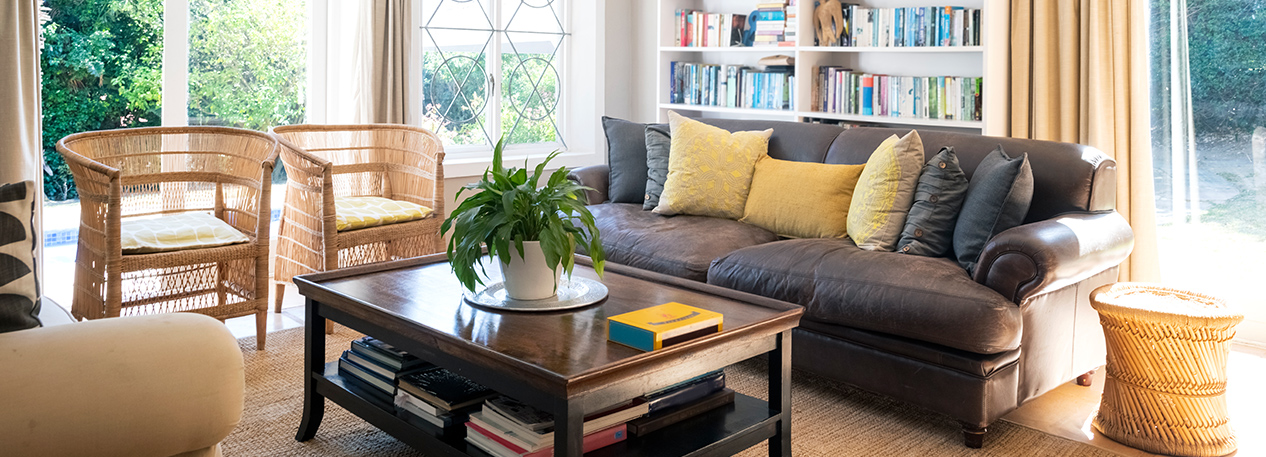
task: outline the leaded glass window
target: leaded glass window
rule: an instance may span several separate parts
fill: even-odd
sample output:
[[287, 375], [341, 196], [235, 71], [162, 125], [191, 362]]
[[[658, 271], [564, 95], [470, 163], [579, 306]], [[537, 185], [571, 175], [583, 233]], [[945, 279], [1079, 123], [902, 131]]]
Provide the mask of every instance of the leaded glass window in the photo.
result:
[[564, 0], [438, 0], [422, 2], [422, 45], [424, 126], [433, 130], [451, 146], [467, 145], [486, 148], [504, 136], [510, 144], [554, 143], [565, 147], [564, 137], [560, 129], [563, 91], [563, 60], [568, 33], [565, 25]]

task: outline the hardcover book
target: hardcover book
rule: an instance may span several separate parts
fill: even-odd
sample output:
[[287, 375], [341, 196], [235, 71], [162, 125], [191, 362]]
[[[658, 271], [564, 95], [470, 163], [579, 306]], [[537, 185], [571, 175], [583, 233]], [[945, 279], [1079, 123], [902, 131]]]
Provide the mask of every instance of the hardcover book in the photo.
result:
[[437, 407], [449, 411], [478, 403], [496, 394], [492, 390], [466, 378], [443, 368], [434, 369], [411, 373], [399, 377], [399, 387]]
[[719, 313], [674, 302], [614, 316], [609, 318], [608, 336], [611, 341], [646, 351], [652, 351], [690, 340], [699, 337], [721, 332], [723, 328], [723, 316]]
[[431, 364], [372, 337], [367, 336], [351, 342], [351, 351], [365, 358], [369, 358], [383, 366], [388, 367], [392, 372], [397, 372], [431, 366]]
[[641, 436], [688, 419], [728, 404], [734, 401], [735, 391], [728, 389], [722, 389], [693, 402], [659, 411], [642, 418], [635, 419], [627, 423], [629, 433], [636, 436]]

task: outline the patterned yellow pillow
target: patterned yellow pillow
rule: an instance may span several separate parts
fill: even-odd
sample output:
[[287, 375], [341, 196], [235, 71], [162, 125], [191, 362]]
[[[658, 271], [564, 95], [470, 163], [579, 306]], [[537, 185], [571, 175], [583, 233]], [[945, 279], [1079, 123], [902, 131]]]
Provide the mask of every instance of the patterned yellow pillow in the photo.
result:
[[659, 204], [653, 211], [662, 215], [685, 214], [737, 219], [743, 216], [756, 159], [766, 153], [772, 130], [733, 133], [686, 118], [670, 111], [671, 142], [668, 173]]
[[848, 213], [855, 187], [865, 165], [843, 165], [779, 160], [763, 154], [757, 161], [744, 216], [740, 221], [766, 229], [784, 237], [799, 238], [843, 238], [846, 234]]
[[335, 199], [336, 213], [336, 228], [339, 232], [344, 231], [411, 221], [428, 217], [433, 213], [433, 209], [410, 202], [394, 200], [381, 197], [364, 196], [360, 197], [344, 197]]
[[895, 134], [887, 139], [872, 153], [860, 177], [850, 205], [847, 226], [848, 236], [862, 249], [877, 251], [893, 251], [904, 227], [907, 214], [912, 206], [918, 182], [924, 163], [924, 156], [921, 138], [916, 131], [912, 131], [900, 139]]
[[140, 254], [213, 247], [248, 242], [248, 237], [225, 222], [208, 213], [200, 212], [188, 212], [143, 219], [126, 218], [121, 221], [122, 250], [124, 254]]

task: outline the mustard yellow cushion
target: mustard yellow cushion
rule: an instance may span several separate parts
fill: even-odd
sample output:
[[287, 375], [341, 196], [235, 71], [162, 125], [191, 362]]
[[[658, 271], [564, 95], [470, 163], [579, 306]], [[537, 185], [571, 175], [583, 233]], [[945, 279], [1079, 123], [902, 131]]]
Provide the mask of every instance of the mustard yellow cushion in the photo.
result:
[[381, 197], [364, 196], [360, 197], [344, 197], [335, 199], [336, 213], [336, 230], [344, 231], [411, 221], [428, 217], [433, 213], [433, 209], [410, 202], [394, 200]]
[[742, 218], [750, 187], [755, 161], [767, 152], [771, 130], [733, 133], [686, 118], [669, 111], [671, 138], [668, 173], [659, 204], [652, 212], [663, 215], [685, 214], [735, 219]]
[[756, 162], [750, 192], [747, 200], [744, 217], [740, 221], [763, 228], [781, 236], [795, 238], [841, 238], [846, 236], [848, 213], [855, 187], [865, 165], [840, 165], [779, 160], [763, 154]]
[[885, 140], [870, 156], [857, 184], [850, 206], [847, 227], [848, 236], [862, 249], [878, 251], [893, 251], [904, 227], [907, 214], [912, 206], [918, 182], [924, 163], [923, 145], [917, 131], [912, 131], [901, 139], [894, 135]]
[[215, 247], [248, 242], [248, 237], [227, 223], [210, 214], [202, 212], [188, 212], [143, 219], [127, 218], [121, 221], [122, 252], [126, 254], [138, 254]]

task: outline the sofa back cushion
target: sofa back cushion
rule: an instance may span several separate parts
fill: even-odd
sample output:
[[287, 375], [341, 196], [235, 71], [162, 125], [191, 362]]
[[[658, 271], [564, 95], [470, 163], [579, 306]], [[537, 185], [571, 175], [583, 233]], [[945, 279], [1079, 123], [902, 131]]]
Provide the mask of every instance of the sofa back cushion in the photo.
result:
[[[703, 118], [696, 120], [731, 132], [774, 129], [769, 141], [768, 154], [775, 159], [805, 162], [822, 162], [829, 148], [839, 134], [846, 129], [839, 126], [798, 122], [756, 120], [744, 120]], [[871, 146], [871, 151], [879, 144], [877, 142]], [[865, 159], [854, 164], [865, 163]]]
[[[952, 146], [969, 180], [983, 159], [1000, 145], [1010, 154], [1015, 155], [1027, 152], [1033, 174], [1034, 188], [1032, 202], [1024, 223], [1049, 219], [1055, 215], [1071, 211], [1092, 211], [1115, 209], [1115, 162], [1096, 148], [1078, 144], [987, 136], [920, 129], [926, 159], [930, 160], [943, 147]], [[882, 128], [855, 128], [842, 131], [829, 148], [823, 161], [838, 164], [863, 164], [882, 141], [893, 134], [903, 135], [911, 129]]]
[[649, 125], [603, 116], [602, 121], [608, 146], [608, 162], [610, 170], [608, 197], [612, 202], [623, 203], [640, 203], [644, 201], [645, 187], [647, 179], [647, 154], [645, 138], [645, 128]]

